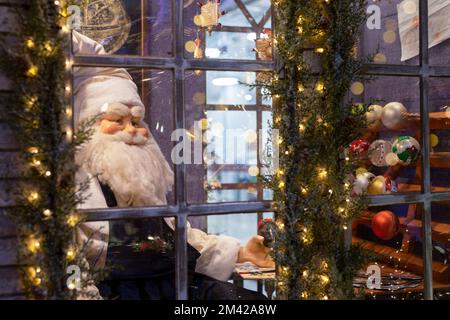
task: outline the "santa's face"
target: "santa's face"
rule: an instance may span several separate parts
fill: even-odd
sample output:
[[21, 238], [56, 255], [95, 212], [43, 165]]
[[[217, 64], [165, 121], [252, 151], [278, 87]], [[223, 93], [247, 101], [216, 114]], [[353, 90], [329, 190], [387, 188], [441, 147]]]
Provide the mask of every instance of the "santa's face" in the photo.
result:
[[82, 166], [93, 175], [97, 176], [100, 181], [108, 185], [114, 191], [119, 207], [136, 206], [162, 205], [166, 204], [166, 194], [173, 182], [173, 172], [150, 133], [146, 124], [138, 114], [132, 112], [132, 108], [123, 108], [116, 105], [113, 110], [103, 113], [90, 140], [79, 151], [77, 155], [77, 163]]
[[144, 125], [144, 124], [140, 118], [132, 116], [131, 114], [121, 115], [112, 111], [111, 113], [105, 113], [102, 117], [100, 123], [100, 131], [105, 134], [110, 135], [119, 135], [123, 138], [123, 142], [132, 145], [141, 145], [147, 142], [149, 135], [148, 129]]

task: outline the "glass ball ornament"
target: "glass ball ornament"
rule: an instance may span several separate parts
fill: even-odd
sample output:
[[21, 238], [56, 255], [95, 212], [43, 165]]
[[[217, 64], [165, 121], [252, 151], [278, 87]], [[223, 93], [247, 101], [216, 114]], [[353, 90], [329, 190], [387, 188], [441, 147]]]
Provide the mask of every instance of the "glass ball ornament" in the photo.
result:
[[352, 155], [356, 156], [361, 159], [365, 157], [366, 156], [369, 149], [370, 143], [365, 140], [361, 139], [357, 139], [352, 142], [349, 146], [348, 151], [350, 155]]
[[392, 144], [390, 141], [380, 140], [376, 140], [369, 146], [368, 155], [369, 159], [373, 165], [377, 166], [378, 167], [383, 167], [388, 166], [387, 162], [386, 161], [386, 155], [391, 152]]
[[398, 130], [403, 128], [405, 124], [404, 118], [404, 114], [407, 113], [407, 109], [402, 103], [398, 102], [391, 102], [384, 106], [381, 117], [382, 122], [385, 127], [391, 130]]
[[399, 160], [398, 162], [402, 165], [408, 165], [412, 164], [418, 160], [420, 153], [421, 147], [417, 140], [410, 136], [401, 136], [396, 138], [392, 145], [392, 152], [397, 156]]
[[368, 187], [368, 194], [374, 195], [389, 194], [397, 191], [397, 185], [395, 181], [386, 176], [378, 176], [371, 180], [371, 181]]
[[390, 240], [396, 235], [397, 235], [400, 229], [400, 223], [398, 218], [393, 212], [388, 210], [384, 210], [377, 213], [373, 218], [371, 223], [371, 227], [373, 232], [379, 239], [386, 240]]
[[81, 5], [81, 25], [80, 32], [90, 38], [102, 44], [105, 50], [108, 54], [112, 54], [119, 50], [127, 41], [131, 30], [132, 23], [124, 5], [122, 0], [99, 0], [97, 1], [89, 1]]
[[374, 132], [378, 132], [382, 126], [381, 117], [383, 109], [383, 107], [379, 105], [372, 105], [368, 107], [368, 110], [365, 115], [366, 117], [367, 126], [368, 130]]
[[399, 159], [397, 155], [395, 153], [389, 152], [391, 153], [386, 154], [385, 158], [387, 166], [395, 166], [399, 163]]

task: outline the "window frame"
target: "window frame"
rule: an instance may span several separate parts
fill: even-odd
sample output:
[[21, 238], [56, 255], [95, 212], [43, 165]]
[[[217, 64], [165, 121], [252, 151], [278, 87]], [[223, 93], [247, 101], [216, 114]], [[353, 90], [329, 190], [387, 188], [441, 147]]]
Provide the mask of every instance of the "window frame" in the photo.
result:
[[422, 206], [422, 212], [423, 256], [422, 256], [424, 267], [424, 298], [427, 300], [433, 300], [433, 296], [432, 253], [433, 249], [432, 245], [431, 212], [431, 204], [434, 202], [450, 201], [450, 192], [431, 192], [430, 139], [429, 95], [429, 84], [430, 78], [446, 78], [450, 77], [450, 67], [442, 66], [431, 66], [429, 62], [428, 33], [429, 20], [428, 17], [428, 0], [419, 0], [419, 58], [420, 62], [418, 66], [402, 65], [378, 64], [366, 64], [364, 74], [374, 76], [398, 76], [415, 77], [420, 79], [419, 87], [420, 91], [421, 142], [421, 148], [423, 151], [421, 155], [421, 192], [409, 194], [398, 194], [370, 196], [370, 207], [407, 204], [417, 204]]
[[[265, 201], [259, 196], [257, 201], [243, 202], [191, 204], [187, 201], [185, 177], [186, 173], [186, 164], [175, 165], [175, 205], [159, 207], [133, 208], [117, 208], [80, 211], [87, 214], [87, 221], [103, 221], [123, 219], [139, 219], [159, 217], [176, 217], [176, 266], [175, 279], [178, 300], [188, 299], [187, 252], [187, 218], [191, 216], [225, 215], [239, 213], [258, 213], [259, 218], [263, 212], [274, 212], [272, 201]], [[93, 56], [75, 55], [73, 67], [115, 67], [171, 70], [174, 77], [174, 128], [184, 128], [184, 97], [184, 82], [185, 72], [189, 70], [202, 70], [268, 72], [275, 70], [276, 61], [213, 59], [189, 59], [184, 56], [183, 0], [172, 0], [172, 19], [174, 56], [170, 58], [131, 56]], [[445, 78], [450, 77], [450, 66], [430, 66], [429, 61], [428, 34], [428, 0], [420, 0], [419, 11], [420, 18], [419, 29], [420, 41], [419, 66], [379, 64], [370, 63], [365, 65], [364, 74], [375, 76], [399, 76], [416, 77], [420, 80], [421, 150], [429, 150], [430, 145], [429, 102], [429, 80], [434, 77]], [[423, 224], [424, 297], [428, 300], [433, 300], [432, 255], [431, 202], [450, 201], [450, 192], [431, 192], [430, 157], [429, 152], [422, 152], [421, 163], [421, 193], [369, 196], [371, 207], [405, 204], [417, 204], [423, 207]], [[239, 32], [256, 32], [261, 31], [268, 19], [266, 12], [262, 20], [262, 25], [255, 22], [244, 8], [243, 0], [234, 0], [250, 22], [251, 27], [223, 27], [222, 31]], [[256, 110], [267, 112], [267, 108], [257, 103]], [[259, 119], [257, 125], [259, 130], [261, 124]], [[207, 110], [211, 110], [212, 106], [207, 106]], [[258, 195], [261, 193], [258, 187]]]
[[[185, 103], [184, 80], [186, 71], [195, 70], [258, 72], [269, 72], [274, 71], [274, 61], [246, 60], [218, 59], [189, 59], [184, 56], [184, 25], [183, 18], [184, 4], [183, 0], [172, 0], [172, 23], [174, 56], [169, 58], [147, 56], [103, 55], [99, 56], [85, 55], [73, 55], [73, 67], [114, 67], [167, 70], [172, 72], [174, 79], [173, 97], [174, 101], [174, 129], [184, 129], [185, 115], [184, 107]], [[125, 219], [142, 219], [160, 217], [174, 217], [176, 221], [176, 250], [175, 281], [178, 300], [188, 300], [187, 240], [187, 217], [199, 216], [256, 213], [260, 216], [264, 212], [273, 212], [272, 203], [268, 201], [251, 201], [220, 203], [190, 204], [187, 199], [185, 178], [186, 174], [186, 164], [175, 165], [175, 205], [135, 208], [113, 208], [93, 210], [79, 210], [87, 216], [87, 221], [105, 221]], [[265, 13], [260, 23], [256, 23], [241, 0], [234, 0], [239, 8], [250, 23], [251, 27], [222, 27], [221, 31], [230, 32], [253, 32], [260, 33], [271, 15], [271, 8]], [[257, 114], [268, 109], [257, 102], [256, 106]], [[211, 110], [214, 106], [208, 105], [205, 110]], [[257, 120], [258, 130], [262, 124]], [[256, 101], [260, 101], [259, 94]], [[258, 189], [258, 194], [262, 194]], [[257, 198], [262, 199], [262, 195]]]

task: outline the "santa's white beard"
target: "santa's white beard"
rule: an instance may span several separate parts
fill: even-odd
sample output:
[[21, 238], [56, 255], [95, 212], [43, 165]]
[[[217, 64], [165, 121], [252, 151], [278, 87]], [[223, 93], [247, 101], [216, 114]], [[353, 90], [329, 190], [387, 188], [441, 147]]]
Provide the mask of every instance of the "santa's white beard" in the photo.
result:
[[98, 177], [101, 182], [107, 184], [114, 193], [119, 207], [162, 205], [166, 205], [166, 194], [170, 189], [173, 182], [173, 172], [152, 136], [148, 140], [142, 136], [132, 136], [125, 132], [119, 132], [115, 134], [104, 134], [97, 130], [86, 145], [77, 153], [77, 163], [82, 166], [93, 175]]

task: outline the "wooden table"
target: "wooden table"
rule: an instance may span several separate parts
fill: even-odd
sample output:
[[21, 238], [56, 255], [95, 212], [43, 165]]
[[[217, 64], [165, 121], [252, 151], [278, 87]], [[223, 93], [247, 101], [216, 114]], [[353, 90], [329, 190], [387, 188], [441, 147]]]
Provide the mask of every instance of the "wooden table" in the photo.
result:
[[[258, 292], [262, 293], [264, 288], [265, 288], [268, 298], [272, 299], [275, 289], [275, 272], [262, 273], [262, 274], [249, 273], [241, 274], [235, 271], [232, 275], [233, 284], [234, 283], [239, 286], [243, 287], [244, 280], [253, 280], [258, 282]], [[375, 290], [365, 289], [365, 295], [366, 299], [396, 299], [398, 300], [410, 298], [420, 299], [424, 289], [423, 282], [415, 287], [402, 289], [393, 291], [381, 290]], [[444, 283], [435, 281], [433, 285], [435, 294], [447, 295], [449, 300], [450, 298], [450, 283]], [[388, 265], [378, 263], [381, 269], [382, 276], [388, 276], [392, 273], [398, 273], [398, 270]], [[355, 288], [355, 292], [359, 290], [359, 288]], [[408, 272], [408, 273], [412, 274], [414, 273]]]

